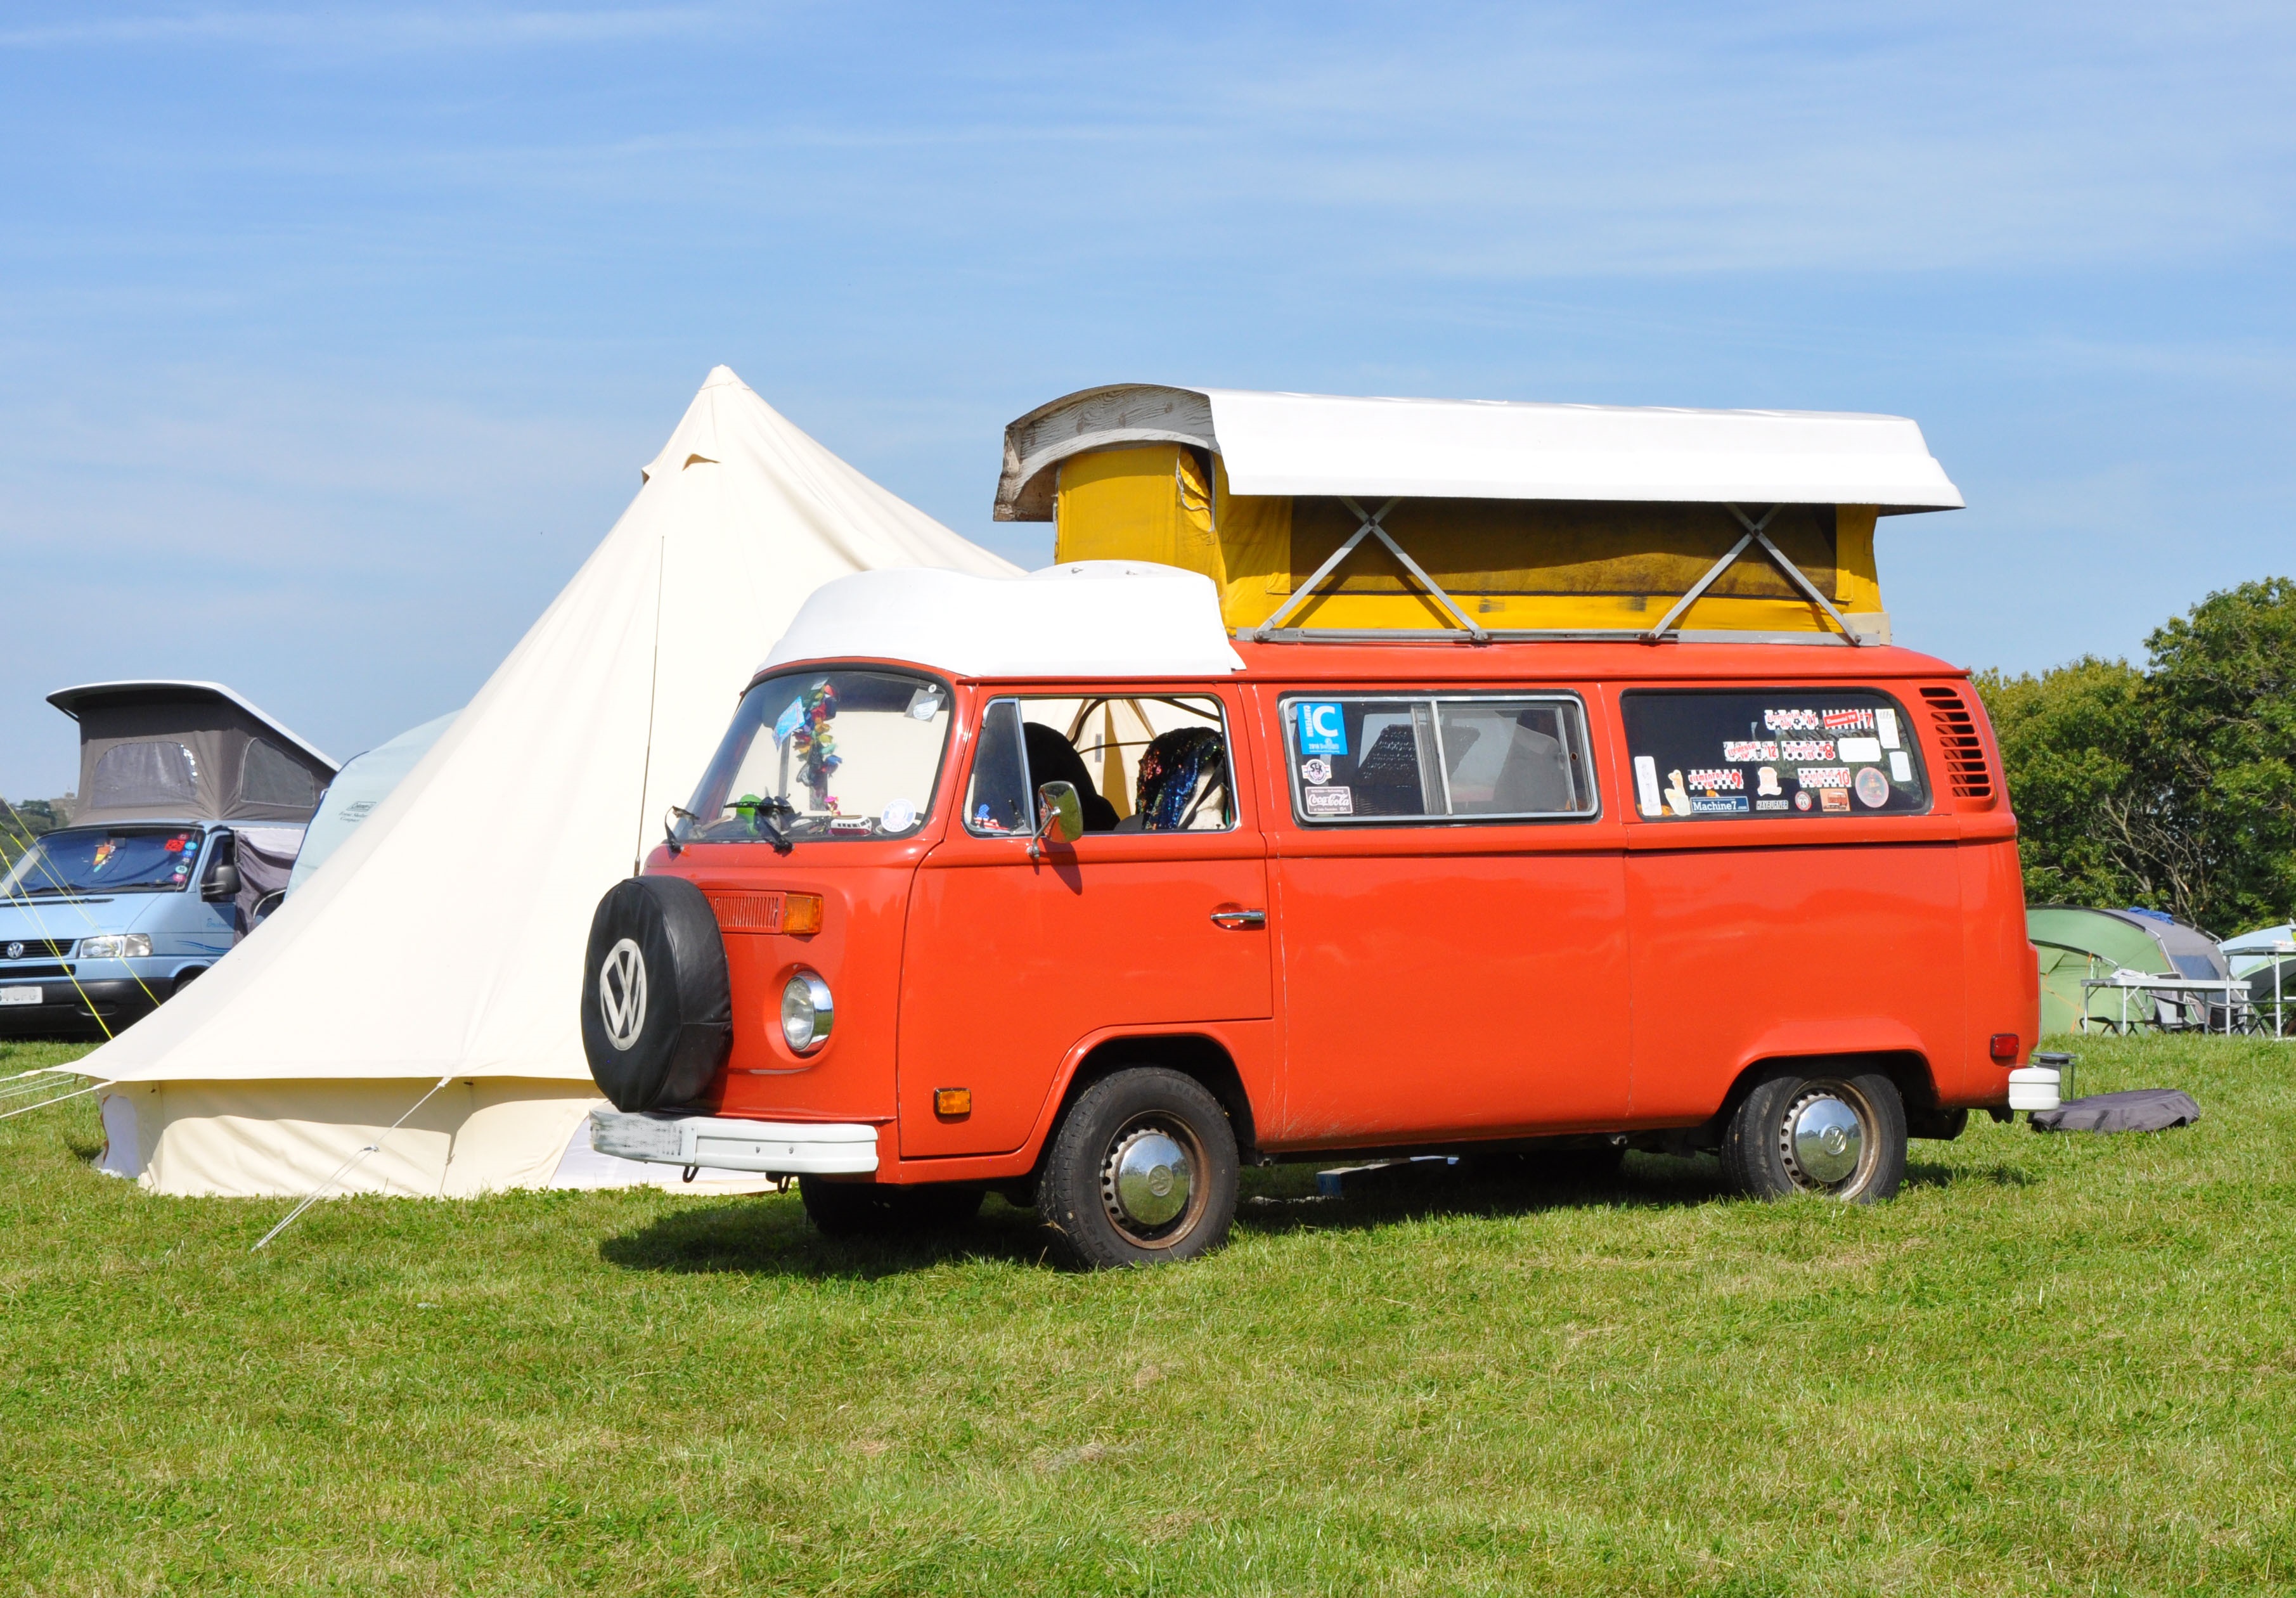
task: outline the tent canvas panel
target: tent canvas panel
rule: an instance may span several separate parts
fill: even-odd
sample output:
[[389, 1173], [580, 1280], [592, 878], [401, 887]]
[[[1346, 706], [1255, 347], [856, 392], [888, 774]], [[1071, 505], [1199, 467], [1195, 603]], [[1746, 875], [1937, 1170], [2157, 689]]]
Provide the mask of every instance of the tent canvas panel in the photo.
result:
[[2027, 916], [2029, 936], [2038, 943], [2045, 941], [2095, 954], [2118, 967], [2155, 974], [2173, 974], [2175, 969], [2152, 932], [2131, 919], [2112, 912], [2080, 906], [2049, 906], [2030, 908]]
[[[397, 1196], [466, 1198], [509, 1189], [675, 1183], [675, 1174], [594, 1155], [587, 1143], [587, 1114], [606, 1102], [586, 1084], [491, 1078], [450, 1081], [391, 1130], [428, 1088], [410, 1081], [153, 1082], [113, 1088], [103, 1096], [108, 1149], [100, 1164], [112, 1174], [136, 1177], [149, 1191], [177, 1196], [300, 1198], [317, 1189], [373, 1143], [380, 1145], [348, 1174], [342, 1191]], [[744, 1173], [706, 1173], [711, 1190], [758, 1187], [758, 1178]]]

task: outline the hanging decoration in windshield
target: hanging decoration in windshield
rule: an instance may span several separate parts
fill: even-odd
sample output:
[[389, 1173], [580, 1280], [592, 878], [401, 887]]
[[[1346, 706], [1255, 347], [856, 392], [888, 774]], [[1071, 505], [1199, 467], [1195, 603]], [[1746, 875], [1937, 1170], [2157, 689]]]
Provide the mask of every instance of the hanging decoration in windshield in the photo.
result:
[[1930, 804], [1909, 719], [1893, 699], [1874, 690], [1779, 689], [1753, 692], [1635, 692], [1622, 696], [1622, 710], [1632, 764], [1636, 810], [1648, 820], [1923, 814]]
[[947, 690], [938, 683], [890, 671], [815, 671], [770, 677], [750, 688], [676, 834], [677, 842], [784, 842], [813, 839], [849, 840], [914, 835], [928, 813], [950, 721]]

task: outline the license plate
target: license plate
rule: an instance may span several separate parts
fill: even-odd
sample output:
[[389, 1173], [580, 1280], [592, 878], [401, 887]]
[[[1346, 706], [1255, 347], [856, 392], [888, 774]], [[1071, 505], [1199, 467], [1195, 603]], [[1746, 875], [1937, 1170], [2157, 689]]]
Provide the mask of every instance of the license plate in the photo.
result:
[[37, 987], [12, 987], [0, 989], [0, 1006], [37, 1004], [43, 1002], [44, 990]]

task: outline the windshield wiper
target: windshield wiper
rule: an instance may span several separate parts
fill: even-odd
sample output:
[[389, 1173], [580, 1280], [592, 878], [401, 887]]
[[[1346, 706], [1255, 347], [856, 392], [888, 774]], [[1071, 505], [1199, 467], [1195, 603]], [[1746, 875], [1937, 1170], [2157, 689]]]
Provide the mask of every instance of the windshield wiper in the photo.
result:
[[782, 797], [758, 798], [755, 796], [746, 796], [730, 807], [737, 811], [765, 818], [771, 833], [770, 840], [777, 851], [786, 852], [793, 847], [786, 818], [797, 818], [801, 813]]

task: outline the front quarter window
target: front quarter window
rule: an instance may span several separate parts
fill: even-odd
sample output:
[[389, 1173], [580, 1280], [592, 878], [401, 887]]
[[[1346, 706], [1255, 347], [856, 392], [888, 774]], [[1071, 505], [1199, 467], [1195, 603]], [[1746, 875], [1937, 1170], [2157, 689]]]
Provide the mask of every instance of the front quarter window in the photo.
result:
[[951, 694], [946, 684], [910, 674], [863, 670], [819, 670], [777, 675], [755, 684], [743, 697], [728, 732], [676, 832], [679, 842], [866, 840], [913, 837], [926, 823], [951, 722]]

